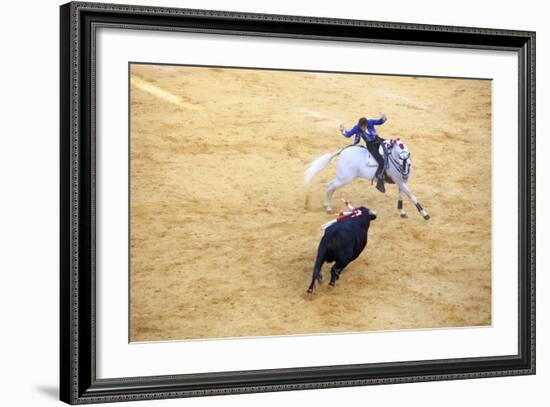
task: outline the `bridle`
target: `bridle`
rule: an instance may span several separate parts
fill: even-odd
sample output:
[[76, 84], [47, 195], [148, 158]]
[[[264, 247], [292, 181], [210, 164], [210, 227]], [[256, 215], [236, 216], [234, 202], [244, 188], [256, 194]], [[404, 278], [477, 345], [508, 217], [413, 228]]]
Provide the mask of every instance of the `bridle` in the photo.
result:
[[[400, 142], [398, 143], [399, 139], [391, 139], [389, 146], [389, 160], [394, 167], [400, 174], [404, 180], [408, 179], [410, 172], [411, 165], [410, 160], [410, 152], [404, 150], [404, 145]], [[399, 154], [399, 158], [395, 158], [393, 152], [393, 148], [397, 143], [402, 150]]]

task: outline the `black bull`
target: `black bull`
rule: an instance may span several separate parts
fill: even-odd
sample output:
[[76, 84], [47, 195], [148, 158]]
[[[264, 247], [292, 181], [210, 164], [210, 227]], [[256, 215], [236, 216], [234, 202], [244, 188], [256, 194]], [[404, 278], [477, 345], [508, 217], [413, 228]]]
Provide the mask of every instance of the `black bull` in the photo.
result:
[[376, 214], [365, 207], [359, 207], [361, 214], [353, 217], [350, 216], [338, 222], [333, 224], [327, 228], [320, 242], [313, 271], [312, 281], [307, 291], [311, 295], [314, 290], [316, 282], [322, 282], [321, 267], [326, 262], [328, 263], [335, 262], [331, 269], [331, 279], [329, 285], [334, 286], [344, 268], [359, 256], [367, 245], [368, 235], [368, 231], [371, 220], [376, 219]]

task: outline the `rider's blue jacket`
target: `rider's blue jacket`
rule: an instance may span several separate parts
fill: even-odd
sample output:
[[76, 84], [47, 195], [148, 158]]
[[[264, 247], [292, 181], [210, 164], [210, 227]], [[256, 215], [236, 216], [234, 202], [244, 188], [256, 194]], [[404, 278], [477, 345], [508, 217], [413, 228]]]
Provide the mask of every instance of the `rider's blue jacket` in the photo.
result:
[[351, 129], [347, 131], [342, 131], [342, 135], [349, 138], [355, 134], [355, 139], [353, 144], [358, 144], [362, 137], [367, 143], [376, 141], [378, 139], [378, 135], [375, 126], [383, 124], [387, 119], [384, 115], [379, 119], [367, 119], [367, 129], [364, 133], [358, 125], [356, 125]]

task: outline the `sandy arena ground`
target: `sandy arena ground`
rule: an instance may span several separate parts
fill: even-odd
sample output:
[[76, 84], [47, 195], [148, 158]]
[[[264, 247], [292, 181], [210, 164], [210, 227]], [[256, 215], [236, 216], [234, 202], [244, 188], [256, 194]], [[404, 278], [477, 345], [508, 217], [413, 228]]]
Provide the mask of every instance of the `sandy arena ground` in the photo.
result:
[[[133, 65], [131, 69], [131, 341], [144, 341], [358, 331], [477, 326], [491, 324], [491, 81], [163, 66]], [[384, 111], [390, 120], [378, 129], [382, 138], [401, 137], [409, 147], [415, 172], [408, 184], [433, 218], [425, 222], [408, 199], [404, 202], [410, 218], [401, 220], [396, 209], [397, 187], [388, 184], [385, 196], [363, 179], [336, 191], [332, 205], [336, 211], [344, 208], [337, 200], [344, 196], [357, 206], [364, 205], [378, 212], [378, 218], [370, 227], [368, 248], [344, 272], [335, 289], [330, 291], [325, 281], [310, 301], [306, 295], [323, 223], [335, 216], [325, 214], [321, 204], [326, 182], [335, 177], [335, 159], [306, 190], [303, 183], [304, 170], [313, 159], [351, 142], [337, 133], [340, 122], [350, 128], [360, 116], [374, 117]], [[324, 274], [327, 278], [330, 266], [324, 265]]]

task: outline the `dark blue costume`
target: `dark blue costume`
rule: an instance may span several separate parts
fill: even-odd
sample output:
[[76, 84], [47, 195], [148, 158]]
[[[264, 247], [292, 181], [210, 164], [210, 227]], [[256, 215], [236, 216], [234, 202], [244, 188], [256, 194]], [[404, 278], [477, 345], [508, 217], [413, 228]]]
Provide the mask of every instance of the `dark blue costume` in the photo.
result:
[[379, 119], [367, 119], [367, 129], [364, 133], [358, 124], [357, 124], [351, 129], [347, 131], [343, 131], [341, 134], [348, 138], [355, 135], [354, 144], [358, 144], [361, 138], [368, 144], [369, 143], [376, 142], [379, 138], [375, 126], [383, 124], [387, 120], [385, 116], [383, 116]]
[[[342, 130], [341, 134], [346, 137], [356, 136], [355, 137], [353, 145], [359, 144], [361, 138], [366, 142], [366, 146], [371, 155], [374, 157], [378, 164], [378, 168], [376, 172], [376, 176], [378, 180], [376, 188], [385, 193], [384, 182], [383, 183], [384, 174], [384, 157], [379, 153], [380, 144], [383, 140], [378, 135], [375, 126], [383, 124], [387, 119], [385, 115], [381, 115], [380, 119], [371, 119], [361, 118], [358, 123], [353, 128], [347, 131]], [[366, 125], [366, 132], [361, 129], [361, 124]]]

